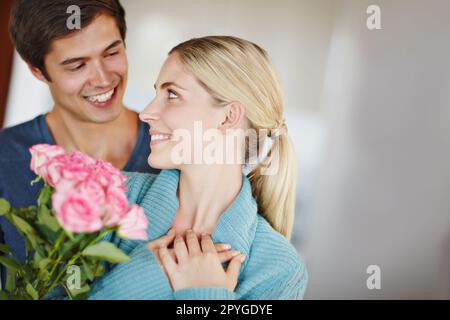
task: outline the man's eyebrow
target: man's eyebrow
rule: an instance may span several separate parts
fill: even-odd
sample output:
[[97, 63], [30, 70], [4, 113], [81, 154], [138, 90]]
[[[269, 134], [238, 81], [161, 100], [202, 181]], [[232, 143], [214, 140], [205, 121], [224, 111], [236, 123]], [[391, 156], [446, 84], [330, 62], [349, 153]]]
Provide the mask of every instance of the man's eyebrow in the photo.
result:
[[[71, 58], [67, 59], [60, 63], [60, 65], [64, 66], [67, 65], [82, 61], [86, 60], [88, 58], [84, 57], [77, 57], [75, 58]], [[104, 49], [104, 53], [105, 52], [118, 46], [124, 42], [121, 40], [116, 40], [106, 48]]]
[[61, 66], [69, 65], [74, 63], [86, 60], [87, 59], [83, 57], [79, 57], [77, 58], [73, 58], [67, 59], [60, 63]]
[[121, 40], [117, 40], [115, 41], [107, 47], [104, 51], [107, 51], [118, 46], [124, 42]]
[[[182, 90], [187, 90], [176, 83], [174, 82], [166, 82], [160, 85], [160, 89], [164, 89], [169, 86], [174, 86]], [[155, 90], [157, 90], [157, 87], [155, 83], [154, 86]]]

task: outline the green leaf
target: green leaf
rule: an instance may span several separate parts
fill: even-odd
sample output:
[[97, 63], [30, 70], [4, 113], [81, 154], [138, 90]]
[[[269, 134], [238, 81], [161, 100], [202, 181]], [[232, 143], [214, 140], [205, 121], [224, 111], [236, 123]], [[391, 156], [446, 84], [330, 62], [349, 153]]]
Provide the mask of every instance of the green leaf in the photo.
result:
[[[36, 231], [27, 221], [16, 215], [12, 215], [12, 222], [17, 228], [26, 238], [30, 243], [33, 249], [38, 252], [42, 256], [46, 255], [45, 254], [43, 249], [39, 244], [39, 242], [44, 242], [44, 241], [36, 232]], [[28, 252], [29, 248], [27, 248]]]
[[16, 215], [12, 215], [12, 220], [14, 224], [23, 234], [27, 235], [34, 234], [35, 232], [34, 228], [26, 221], [20, 217]]
[[33, 276], [33, 271], [32, 264], [31, 262], [27, 262], [26, 264], [22, 266], [20, 275], [25, 279], [30, 282]]
[[39, 295], [35, 288], [29, 283], [28, 283], [26, 287], [26, 292], [31, 296], [33, 300], [37, 300], [39, 299]]
[[27, 295], [20, 293], [18, 294], [13, 294], [11, 298], [11, 300], [19, 300], [21, 301], [26, 300], [30, 300], [30, 297]]
[[105, 268], [102, 262], [98, 262], [98, 263], [94, 271], [94, 277], [98, 277], [102, 276], [105, 270]]
[[23, 208], [19, 208], [11, 210], [11, 214], [12, 213], [18, 216], [32, 224], [36, 221], [37, 210], [35, 206], [31, 206], [29, 207]]
[[38, 265], [38, 267], [40, 270], [45, 269], [43, 270], [47, 269], [47, 267], [54, 261], [51, 259], [45, 258], [41, 260], [40, 261]]
[[8, 213], [9, 212], [11, 208], [9, 202], [2, 198], [0, 198], [0, 216], [2, 216]]
[[[85, 259], [81, 259], [82, 263], [82, 267], [85, 274], [87, 278], [91, 281], [93, 281], [94, 277], [94, 271], [89, 264]], [[95, 265], [94, 266], [95, 268]]]
[[37, 276], [37, 280], [40, 281], [45, 282], [49, 282], [51, 277], [51, 276], [50, 272], [46, 269], [41, 269], [38, 274]]
[[22, 267], [20, 264], [14, 257], [10, 256], [9, 257], [5, 256], [0, 256], [0, 264], [4, 265], [7, 268], [14, 271], [20, 270]]
[[111, 263], [116, 263], [125, 262], [129, 261], [129, 257], [125, 253], [119, 249], [113, 244], [109, 242], [104, 241], [97, 244], [88, 247], [82, 251], [82, 256], [93, 257], [105, 260]]
[[0, 244], [0, 252], [2, 252], [6, 254], [10, 254], [11, 252], [11, 250], [9, 246], [4, 244]]
[[38, 266], [39, 262], [44, 258], [37, 252], [36, 252], [33, 257], [33, 259], [35, 266]]
[[39, 230], [40, 234], [44, 236], [44, 238], [48, 240], [48, 243], [55, 244], [58, 237], [62, 228], [55, 217], [52, 215], [51, 210], [46, 206], [44, 205], [39, 207], [38, 216], [38, 221], [36, 224], [37, 229]]
[[39, 191], [38, 201], [38, 205], [39, 207], [45, 205], [49, 202], [52, 193], [52, 189], [48, 184], [44, 184], [44, 185], [40, 192]]
[[38, 215], [38, 221], [42, 224], [46, 226], [51, 230], [55, 232], [60, 230], [61, 226], [57, 220], [52, 214], [50, 209], [46, 206], [42, 206], [39, 208]]
[[86, 294], [90, 291], [90, 287], [89, 284], [85, 284], [79, 289], [73, 289], [71, 290], [69, 289], [71, 293], [73, 298], [76, 300], [84, 299]]
[[7, 273], [5, 288], [8, 292], [12, 293], [14, 291], [16, 282], [16, 272], [12, 272], [12, 271], [10, 268]]
[[80, 249], [83, 250], [98, 237], [99, 233], [95, 233], [91, 234], [85, 234], [83, 238], [80, 243]]
[[8, 300], [9, 298], [8, 294], [4, 291], [0, 290], [0, 301], [3, 300]]
[[73, 241], [75, 238], [72, 232], [68, 231], [69, 230], [64, 230], [69, 239]]
[[81, 251], [79, 248], [80, 248], [80, 243], [88, 236], [85, 234], [77, 234], [64, 243], [59, 249], [58, 251], [61, 256], [65, 259], [69, 259], [75, 253]]
[[50, 244], [54, 245], [56, 242], [60, 233], [61, 232], [51, 230], [48, 226], [39, 222], [35, 224], [40, 233]]

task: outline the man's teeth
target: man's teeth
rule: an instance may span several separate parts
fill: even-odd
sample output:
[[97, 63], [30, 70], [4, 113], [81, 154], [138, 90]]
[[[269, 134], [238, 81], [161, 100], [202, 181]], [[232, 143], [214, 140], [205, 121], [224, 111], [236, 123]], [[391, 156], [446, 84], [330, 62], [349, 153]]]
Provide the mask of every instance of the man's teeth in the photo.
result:
[[157, 141], [166, 140], [170, 138], [170, 135], [160, 134], [154, 134], [156, 135], [152, 135], [151, 138], [152, 141]]
[[112, 90], [108, 92], [101, 95], [86, 97], [87, 100], [91, 102], [105, 102], [109, 100], [112, 96], [114, 93], [114, 89], [112, 89]]

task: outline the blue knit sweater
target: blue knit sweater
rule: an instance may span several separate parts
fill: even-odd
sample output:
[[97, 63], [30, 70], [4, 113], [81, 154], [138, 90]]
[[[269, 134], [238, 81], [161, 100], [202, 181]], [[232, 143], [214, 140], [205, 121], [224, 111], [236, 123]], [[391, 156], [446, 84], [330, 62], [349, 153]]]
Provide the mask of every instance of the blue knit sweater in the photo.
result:
[[[173, 292], [165, 274], [152, 252], [146, 247], [145, 242], [115, 239], [110, 239], [131, 257], [129, 262], [115, 265], [101, 278], [93, 283], [89, 299], [208, 299], [302, 299], [308, 280], [306, 268], [295, 249], [285, 238], [275, 231], [263, 217], [257, 213], [257, 205], [252, 195], [250, 181], [243, 175], [243, 184], [240, 192], [232, 204], [222, 215], [212, 236], [214, 243], [230, 243], [232, 248], [246, 254], [247, 258], [242, 265], [237, 287], [233, 293], [224, 288], [201, 288], [185, 289]], [[150, 241], [159, 238], [170, 229], [178, 207], [177, 191], [179, 178], [179, 170], [164, 170], [158, 176], [139, 173], [126, 173], [129, 179], [127, 183], [129, 204], [136, 203], [143, 207], [149, 220], [148, 236]]]

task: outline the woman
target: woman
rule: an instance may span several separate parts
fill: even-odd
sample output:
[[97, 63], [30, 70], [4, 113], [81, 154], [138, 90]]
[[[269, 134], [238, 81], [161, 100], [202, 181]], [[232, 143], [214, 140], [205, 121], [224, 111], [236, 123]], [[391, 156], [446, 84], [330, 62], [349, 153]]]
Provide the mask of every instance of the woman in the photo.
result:
[[[141, 120], [151, 124], [152, 151], [148, 159], [150, 166], [164, 170], [157, 176], [141, 174], [128, 174], [129, 201], [137, 203], [144, 208], [150, 222], [148, 233], [153, 242], [147, 243], [114, 240], [131, 258], [131, 262], [113, 267], [108, 274], [94, 284], [89, 298], [113, 299], [298, 299], [303, 297], [307, 281], [306, 267], [289, 241], [293, 222], [295, 194], [295, 160], [292, 146], [283, 117], [283, 105], [280, 87], [264, 50], [253, 43], [234, 37], [213, 36], [188, 40], [172, 49], [162, 68], [155, 86], [157, 96], [140, 115]], [[232, 258], [226, 271], [220, 263], [226, 260], [218, 255], [212, 241], [226, 243], [242, 253]], [[246, 133], [256, 131], [258, 135], [256, 141], [259, 146], [254, 153], [255, 140]], [[198, 133], [199, 126], [208, 133]], [[255, 154], [259, 160], [253, 163]], [[243, 166], [242, 160], [250, 162]]]

